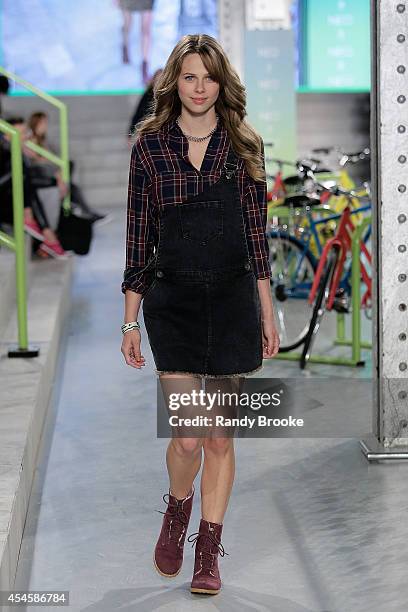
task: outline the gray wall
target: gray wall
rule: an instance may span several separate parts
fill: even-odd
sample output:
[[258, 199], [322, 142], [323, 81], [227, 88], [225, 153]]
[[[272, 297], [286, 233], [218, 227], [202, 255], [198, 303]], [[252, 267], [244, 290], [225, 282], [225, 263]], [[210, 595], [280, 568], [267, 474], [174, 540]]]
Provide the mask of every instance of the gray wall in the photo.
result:
[[[304, 93], [297, 96], [298, 110], [297, 128], [298, 132], [298, 154], [303, 155], [309, 147], [324, 146], [334, 144], [352, 149], [368, 145], [369, 131], [368, 116], [364, 126], [361, 125], [360, 113], [367, 115], [368, 94], [308, 94]], [[68, 103], [69, 107], [72, 135], [81, 133], [86, 124], [88, 133], [90, 125], [100, 133], [103, 129], [103, 122], [116, 123], [116, 128], [122, 136], [127, 128], [127, 122], [139, 96], [135, 96], [73, 97], [60, 98]], [[44, 102], [29, 97], [20, 98], [6, 98], [4, 102], [4, 110], [10, 113], [17, 112], [26, 115], [34, 110], [50, 108]]]
[[336, 145], [349, 152], [369, 145], [369, 94], [305, 94], [298, 94], [298, 155], [302, 156], [311, 148]]
[[[129, 157], [129, 151], [126, 139], [129, 119], [137, 100], [137, 96], [73, 96], [62, 98], [69, 106], [70, 132], [70, 154], [76, 163], [75, 179], [84, 189], [85, 194], [92, 205], [104, 209], [125, 205]], [[347, 151], [354, 151], [369, 144], [369, 134], [368, 121], [367, 95], [357, 94], [298, 94], [298, 153], [300, 157], [314, 147], [336, 145]], [[11, 97], [4, 100], [4, 114], [21, 114], [25, 116], [36, 110], [50, 110], [52, 139], [58, 143], [55, 111], [42, 101], [31, 97]]]

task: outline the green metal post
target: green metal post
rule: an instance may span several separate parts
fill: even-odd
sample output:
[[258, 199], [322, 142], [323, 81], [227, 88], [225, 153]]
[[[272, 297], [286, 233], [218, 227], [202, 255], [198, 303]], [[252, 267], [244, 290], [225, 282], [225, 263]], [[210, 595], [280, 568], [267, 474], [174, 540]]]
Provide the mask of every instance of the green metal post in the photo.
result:
[[[69, 158], [69, 147], [68, 126], [68, 122], [67, 109], [65, 105], [60, 108], [60, 141], [61, 157], [63, 161], [62, 173], [62, 177], [65, 183], [69, 186], [70, 181]], [[68, 190], [68, 193], [65, 197], [63, 203], [63, 208], [66, 214], [70, 211], [70, 195]]]
[[22, 157], [20, 135], [17, 129], [14, 132], [11, 136], [11, 160], [12, 178], [13, 212], [14, 238], [16, 263], [15, 267], [16, 273], [16, 294], [17, 308], [18, 330], [18, 343], [19, 349], [28, 349], [28, 343], [27, 316], [26, 283], [25, 241], [24, 238], [24, 198]]
[[64, 166], [64, 161], [58, 156], [54, 154], [40, 146], [36, 144], [31, 141], [25, 141], [25, 147], [33, 151], [49, 161], [58, 167], [62, 169]]
[[[14, 233], [13, 237], [0, 230], [0, 243], [15, 252], [16, 262], [16, 294], [18, 329], [18, 350], [11, 349], [8, 353], [8, 357], [34, 357], [39, 355], [38, 347], [28, 347], [26, 272], [24, 230], [24, 194], [22, 156], [20, 136], [19, 132], [5, 121], [0, 119], [0, 131], [9, 134], [11, 138], [11, 155]], [[56, 98], [42, 91], [25, 80], [0, 66], [0, 73], [23, 86], [31, 92], [52, 105], [59, 109], [60, 123], [60, 156], [55, 155], [43, 148], [29, 141], [25, 143], [27, 147], [43, 156], [62, 170], [62, 178], [69, 187], [70, 181], [69, 160], [68, 123], [67, 106]], [[70, 198], [69, 191], [63, 202], [63, 210], [67, 215], [70, 210]]]
[[336, 343], [342, 343], [346, 340], [345, 331], [345, 314], [343, 313], [338, 312], [337, 314], [336, 321]]

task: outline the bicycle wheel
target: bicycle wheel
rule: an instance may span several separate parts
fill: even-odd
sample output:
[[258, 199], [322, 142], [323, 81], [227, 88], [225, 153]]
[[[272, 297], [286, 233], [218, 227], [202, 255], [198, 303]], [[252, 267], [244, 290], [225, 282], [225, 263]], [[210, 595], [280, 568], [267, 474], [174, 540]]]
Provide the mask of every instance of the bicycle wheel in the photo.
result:
[[330, 251], [325, 268], [321, 277], [316, 299], [313, 306], [313, 310], [309, 328], [305, 338], [304, 345], [300, 361], [300, 368], [304, 369], [306, 364], [309, 360], [313, 344], [320, 326], [321, 320], [326, 309], [326, 305], [330, 290], [331, 281], [334, 273], [337, 262], [339, 250], [336, 248]]
[[272, 275], [271, 280], [271, 290], [276, 320], [276, 324], [280, 339], [279, 352], [287, 352], [296, 348], [303, 342], [309, 329], [310, 311], [307, 301], [317, 265], [316, 261], [306, 245], [289, 234], [270, 232], [267, 235], [270, 253], [269, 258]]

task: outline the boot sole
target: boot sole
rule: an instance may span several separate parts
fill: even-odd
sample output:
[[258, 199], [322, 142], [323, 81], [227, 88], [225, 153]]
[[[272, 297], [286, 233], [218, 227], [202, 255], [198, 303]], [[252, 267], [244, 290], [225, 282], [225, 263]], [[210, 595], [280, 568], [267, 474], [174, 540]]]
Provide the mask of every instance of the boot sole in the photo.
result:
[[66, 260], [68, 259], [69, 255], [67, 254], [62, 255], [57, 253], [43, 242], [39, 248], [43, 250], [51, 256], [55, 258], [55, 259]]
[[193, 593], [201, 593], [210, 594], [214, 595], [219, 593], [221, 589], [215, 590], [206, 589], [198, 588], [191, 587], [190, 591]]
[[180, 568], [176, 573], [172, 574], [167, 574], [161, 571], [157, 565], [155, 558], [155, 554], [153, 557], [154, 565], [156, 569], [159, 574], [165, 577], [171, 577], [169, 578], [175, 577], [179, 574], [182, 568], [180, 566]]

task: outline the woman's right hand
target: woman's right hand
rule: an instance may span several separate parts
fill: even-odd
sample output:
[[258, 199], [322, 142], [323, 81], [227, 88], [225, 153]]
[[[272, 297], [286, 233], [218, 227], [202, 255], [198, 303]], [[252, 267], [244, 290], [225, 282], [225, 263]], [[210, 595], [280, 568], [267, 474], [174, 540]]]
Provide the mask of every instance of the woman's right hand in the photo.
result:
[[140, 349], [141, 339], [141, 335], [139, 330], [135, 329], [136, 330], [131, 330], [124, 333], [122, 342], [121, 351], [124, 356], [127, 365], [139, 369], [145, 365], [145, 358], [141, 354]]

